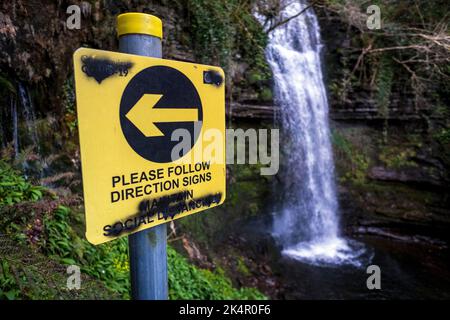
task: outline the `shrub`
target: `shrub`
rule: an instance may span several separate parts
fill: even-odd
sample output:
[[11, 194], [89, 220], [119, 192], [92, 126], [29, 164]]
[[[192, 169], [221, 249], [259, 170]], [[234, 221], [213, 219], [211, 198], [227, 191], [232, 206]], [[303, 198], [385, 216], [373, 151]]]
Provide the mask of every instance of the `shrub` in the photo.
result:
[[34, 186], [16, 171], [8, 164], [4, 161], [0, 159], [0, 206], [8, 205], [12, 205], [24, 201], [36, 201], [42, 198], [42, 192], [43, 188], [39, 186]]

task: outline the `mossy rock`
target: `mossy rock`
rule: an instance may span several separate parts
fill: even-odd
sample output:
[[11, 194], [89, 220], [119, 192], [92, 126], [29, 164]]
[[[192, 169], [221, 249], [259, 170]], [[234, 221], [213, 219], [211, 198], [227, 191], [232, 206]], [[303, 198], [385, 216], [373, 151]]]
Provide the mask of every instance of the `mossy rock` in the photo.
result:
[[259, 100], [263, 101], [264, 102], [268, 102], [273, 100], [273, 94], [271, 89], [266, 87], [259, 92]]

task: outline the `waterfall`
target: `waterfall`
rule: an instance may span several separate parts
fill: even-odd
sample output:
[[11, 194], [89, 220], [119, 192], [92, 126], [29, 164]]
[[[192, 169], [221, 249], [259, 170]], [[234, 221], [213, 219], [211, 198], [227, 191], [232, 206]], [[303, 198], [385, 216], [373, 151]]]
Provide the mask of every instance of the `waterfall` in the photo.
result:
[[[27, 86], [21, 82], [18, 82], [18, 99], [20, 103], [20, 113], [14, 100], [14, 108], [12, 113], [13, 121], [13, 136], [16, 158], [20, 151], [19, 148], [19, 144], [24, 152], [26, 146], [32, 147], [33, 156], [31, 160], [26, 157], [22, 160], [22, 165], [25, 175], [32, 174], [36, 174], [42, 179], [44, 175], [43, 169], [47, 167], [45, 160], [41, 156], [41, 150], [40, 141], [38, 133], [36, 112], [30, 92]], [[19, 119], [23, 121], [24, 126], [18, 125], [19, 121], [18, 120], [19, 115], [22, 117]], [[18, 131], [18, 127], [23, 129]]]
[[28, 89], [26, 86], [19, 82], [18, 87], [18, 93], [21, 104], [23, 109], [22, 110], [26, 126], [27, 135], [31, 140], [32, 145], [35, 147], [35, 151], [39, 156], [40, 152], [40, 147], [38, 135], [36, 125], [36, 118], [35, 111], [32, 99]]
[[16, 159], [17, 159], [19, 152], [19, 148], [18, 129], [18, 124], [17, 109], [17, 105], [16, 100], [11, 97], [11, 114], [13, 129], [13, 135], [14, 155]]
[[[334, 167], [328, 119], [328, 104], [321, 66], [321, 52], [322, 46], [317, 19], [312, 8], [308, 8], [305, 12], [274, 29], [269, 34], [269, 42], [265, 52], [274, 77], [274, 88], [276, 100], [281, 110], [280, 119], [284, 138], [283, 157], [283, 183], [280, 210], [274, 214], [273, 232], [283, 247], [282, 253], [292, 258], [313, 264], [347, 264], [358, 265], [358, 257], [363, 254], [364, 248], [357, 243], [342, 238], [339, 233], [338, 205], [334, 181]], [[282, 21], [297, 14], [309, 6], [305, 0], [288, 3], [282, 10], [278, 19]]]

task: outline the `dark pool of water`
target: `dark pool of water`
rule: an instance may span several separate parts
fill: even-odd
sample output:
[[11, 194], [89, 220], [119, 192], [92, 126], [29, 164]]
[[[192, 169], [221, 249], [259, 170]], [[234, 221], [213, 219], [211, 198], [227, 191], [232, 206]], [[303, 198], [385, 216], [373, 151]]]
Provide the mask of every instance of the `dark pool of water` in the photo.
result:
[[378, 265], [381, 270], [381, 290], [368, 290], [366, 283], [367, 279], [370, 275], [366, 273], [367, 266], [360, 268], [348, 266], [314, 266], [294, 260], [284, 256], [278, 256], [273, 262], [273, 266], [280, 278], [281, 286], [280, 298], [289, 299], [450, 299], [450, 273], [448, 269], [450, 254], [448, 248], [437, 247], [418, 243], [410, 243], [375, 237], [365, 237], [356, 239], [364, 243], [373, 256], [370, 264]]

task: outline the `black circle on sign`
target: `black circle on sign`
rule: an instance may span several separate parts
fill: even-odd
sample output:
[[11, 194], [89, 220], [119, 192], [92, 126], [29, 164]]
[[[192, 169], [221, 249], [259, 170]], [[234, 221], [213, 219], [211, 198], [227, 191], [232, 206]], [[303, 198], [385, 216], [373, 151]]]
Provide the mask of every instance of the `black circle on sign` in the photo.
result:
[[[187, 153], [193, 146], [198, 138], [201, 127], [194, 130], [195, 122], [191, 121], [183, 122], [165, 122], [153, 123], [165, 136], [147, 137], [125, 116], [131, 110], [144, 94], [158, 94], [162, 96], [153, 109], [163, 108], [168, 109], [190, 108], [198, 110], [198, 121], [202, 121], [203, 115], [201, 101], [198, 93], [195, 87], [189, 79], [181, 72], [173, 68], [165, 66], [154, 66], [145, 69], [140, 72], [130, 80], [123, 93], [120, 105], [120, 122], [123, 133], [128, 143], [134, 151], [144, 158], [150, 161], [160, 163], [165, 163], [174, 161], [185, 155], [181, 152], [173, 159], [171, 155], [173, 147], [180, 141], [171, 141], [171, 137], [174, 130], [179, 129], [186, 129], [190, 132], [191, 141], [189, 150], [183, 150]], [[148, 125], [152, 125], [151, 118]]]

